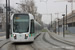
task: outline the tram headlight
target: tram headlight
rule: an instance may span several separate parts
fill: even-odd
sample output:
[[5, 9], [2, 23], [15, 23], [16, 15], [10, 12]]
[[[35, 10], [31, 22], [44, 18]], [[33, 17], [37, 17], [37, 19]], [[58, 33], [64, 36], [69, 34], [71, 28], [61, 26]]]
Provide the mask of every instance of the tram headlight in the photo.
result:
[[28, 34], [25, 35], [28, 36]]
[[25, 39], [29, 38], [28, 37], [28, 34], [25, 34]]
[[16, 36], [14, 33], [13, 36]]
[[16, 38], [16, 34], [13, 34], [14, 38], [15, 40]]

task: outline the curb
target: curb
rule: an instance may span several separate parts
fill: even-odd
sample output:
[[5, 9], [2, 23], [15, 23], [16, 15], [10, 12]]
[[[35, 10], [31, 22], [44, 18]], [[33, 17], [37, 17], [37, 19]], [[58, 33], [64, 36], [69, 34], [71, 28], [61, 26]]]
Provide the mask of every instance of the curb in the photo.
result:
[[74, 46], [75, 48], [75, 43], [65, 40], [61, 38], [56, 37], [53, 32], [50, 32], [47, 28], [49, 35], [50, 33], [51, 37], [58, 41], [63, 42], [61, 43], [67, 44], [71, 46]]

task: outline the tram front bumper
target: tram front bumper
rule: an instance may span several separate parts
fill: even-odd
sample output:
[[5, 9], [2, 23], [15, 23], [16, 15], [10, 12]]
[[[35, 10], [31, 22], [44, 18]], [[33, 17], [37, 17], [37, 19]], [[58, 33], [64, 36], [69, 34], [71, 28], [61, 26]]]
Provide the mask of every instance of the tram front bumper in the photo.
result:
[[13, 42], [30, 42], [34, 41], [34, 37], [30, 37], [27, 39], [24, 38], [23, 40], [23, 38], [19, 39], [15, 38], [17, 39], [11, 38], [10, 41]]

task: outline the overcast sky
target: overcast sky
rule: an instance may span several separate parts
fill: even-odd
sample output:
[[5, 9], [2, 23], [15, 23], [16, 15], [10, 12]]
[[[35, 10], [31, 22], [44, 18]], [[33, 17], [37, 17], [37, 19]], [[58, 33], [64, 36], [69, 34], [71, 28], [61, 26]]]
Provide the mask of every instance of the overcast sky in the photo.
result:
[[[62, 18], [62, 14], [67, 12], [65, 11], [66, 9], [66, 3], [68, 6], [68, 13], [72, 12], [71, 11], [71, 3], [67, 2], [63, 1], [65, 2], [54, 2], [58, 0], [47, 0], [47, 4], [45, 1], [46, 0], [34, 0], [37, 7], [37, 11], [42, 14], [43, 14], [42, 19], [43, 22], [47, 24], [49, 24], [51, 21], [51, 15], [45, 15], [47, 14], [51, 14], [52, 12], [52, 20], [56, 20], [57, 16], [56, 14], [55, 16], [55, 13], [59, 13], [59, 14], [58, 18]], [[15, 3], [19, 3], [23, 0], [10, 0], [11, 2], [11, 6], [17, 9], [18, 8], [20, 7]], [[1, 0], [0, 3], [0, 4], [3, 3], [5, 4], [5, 0]], [[74, 5], [73, 8], [74, 10], [75, 8], [75, 4], [72, 5]]]

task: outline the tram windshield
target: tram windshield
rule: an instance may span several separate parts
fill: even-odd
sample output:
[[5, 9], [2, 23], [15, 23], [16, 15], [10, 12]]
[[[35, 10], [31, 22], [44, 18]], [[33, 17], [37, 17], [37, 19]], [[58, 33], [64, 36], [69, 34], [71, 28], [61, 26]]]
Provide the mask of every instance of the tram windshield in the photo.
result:
[[13, 32], [18, 33], [24, 33], [29, 31], [29, 15], [27, 14], [15, 14], [13, 18]]

